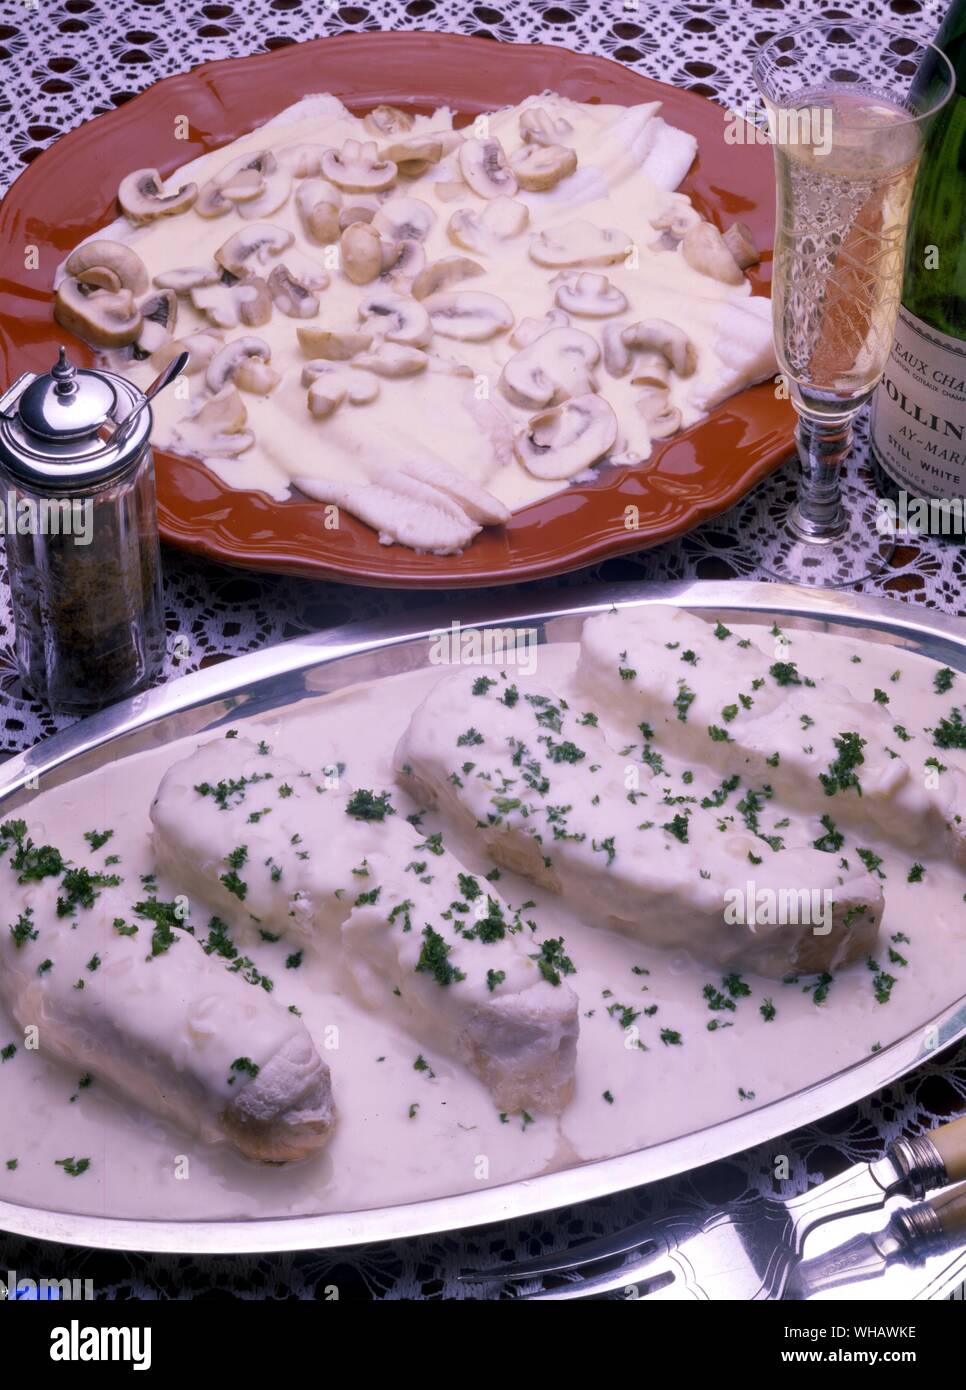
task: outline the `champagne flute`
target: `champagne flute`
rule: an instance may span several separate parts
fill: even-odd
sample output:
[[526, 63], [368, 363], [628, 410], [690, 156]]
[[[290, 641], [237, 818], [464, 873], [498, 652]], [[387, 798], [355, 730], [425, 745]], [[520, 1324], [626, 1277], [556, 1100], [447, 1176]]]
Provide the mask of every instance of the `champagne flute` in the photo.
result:
[[775, 157], [777, 186], [776, 236], [772, 293], [776, 352], [787, 389], [798, 416], [796, 438], [801, 467], [797, 498], [780, 519], [781, 554], [774, 560], [774, 530], [742, 551], [775, 577], [806, 585], [836, 587], [858, 583], [884, 569], [895, 547], [874, 497], [858, 481], [843, 476], [855, 419], [870, 398], [887, 364], [901, 292], [907, 219], [926, 126], [953, 93], [956, 78], [941, 50], [874, 22], [845, 20], [807, 25], [776, 36], [758, 51], [753, 74], [765, 105]]

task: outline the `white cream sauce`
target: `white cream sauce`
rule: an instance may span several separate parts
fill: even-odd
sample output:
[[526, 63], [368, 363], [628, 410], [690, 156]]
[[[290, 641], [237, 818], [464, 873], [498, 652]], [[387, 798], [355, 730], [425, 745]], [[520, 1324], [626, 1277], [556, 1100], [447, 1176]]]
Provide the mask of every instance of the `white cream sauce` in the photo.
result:
[[[306, 951], [301, 968], [285, 968], [293, 943], [246, 942], [245, 950], [275, 983], [274, 998], [297, 1007], [331, 1071], [339, 1121], [331, 1145], [319, 1157], [286, 1167], [255, 1166], [223, 1146], [208, 1146], [112, 1097], [97, 1079], [81, 1089], [79, 1075], [30, 1049], [0, 1007], [0, 1048], [17, 1047], [0, 1066], [0, 1199], [51, 1208], [123, 1217], [188, 1218], [250, 1217], [352, 1210], [470, 1191], [654, 1144], [782, 1097], [863, 1059], [919, 1027], [966, 992], [966, 882], [937, 848], [924, 857], [921, 882], [906, 882], [913, 858], [863, 833], [846, 832], [845, 856], [861, 844], [881, 855], [887, 906], [874, 959], [895, 979], [887, 1004], [876, 1002], [873, 973], [864, 961], [837, 972], [824, 1002], [814, 1002], [814, 979], [791, 984], [744, 975], [750, 994], [733, 998], [735, 1009], [709, 1010], [705, 985], [723, 989], [721, 974], [681, 954], [662, 953], [576, 919], [554, 898], [504, 870], [497, 886], [512, 907], [532, 899], [540, 936], [563, 936], [577, 973], [566, 978], [581, 1000], [576, 1095], [558, 1122], [541, 1115], [500, 1117], [483, 1085], [460, 1066], [432, 1053], [386, 1017], [366, 1012], [344, 989], [333, 964]], [[447, 668], [430, 667], [300, 704], [275, 721], [232, 725], [306, 767], [319, 768], [336, 756], [357, 788], [392, 789], [392, 751], [416, 703]], [[38, 844], [46, 840], [92, 870], [117, 853], [125, 880], [153, 871], [148, 810], [162, 774], [195, 745], [183, 741], [112, 765], [38, 797], [22, 812]], [[960, 675], [948, 694], [933, 693], [934, 664], [887, 647], [826, 636], [792, 633], [792, 658], [815, 675], [836, 675], [862, 699], [887, 689], [892, 716], [917, 735], [962, 700]], [[539, 647], [534, 679], [583, 708], [573, 686], [575, 646]], [[720, 779], [696, 766], [687, 785], [683, 765], [665, 757], [673, 792], [707, 795]], [[478, 874], [492, 868], [446, 826], [447, 844]], [[822, 827], [791, 811], [790, 841], [798, 825], [811, 841]], [[96, 854], [83, 839], [85, 830], [116, 832]], [[72, 1178], [56, 1160], [89, 1157], [88, 1171]], [[157, 896], [172, 899], [180, 885], [161, 879]], [[943, 762], [962, 768], [963, 753], [944, 750]], [[392, 798], [401, 813], [413, 809], [396, 789]], [[5, 902], [1, 930], [20, 908]], [[621, 1026], [624, 1007], [639, 1014], [628, 1029]], [[767, 999], [775, 1006], [772, 1022], [760, 1012]], [[512, 677], [525, 694], [527, 677], [515, 670]], [[445, 828], [427, 814], [425, 831]], [[422, 1055], [434, 1074], [413, 1066]]]
[[[498, 138], [509, 156], [523, 147], [519, 131], [520, 111], [537, 105], [574, 127], [565, 142], [578, 153], [578, 170], [550, 191], [517, 193], [530, 212], [529, 226], [485, 255], [463, 249], [447, 236], [447, 225], [456, 210], [483, 211], [488, 204], [466, 185], [453, 201], [437, 196], [436, 185], [462, 181], [454, 154], [417, 179], [401, 179], [377, 199], [416, 198], [432, 208], [434, 222], [424, 242], [427, 262], [461, 254], [484, 265], [485, 274], [449, 287], [495, 295], [509, 307], [517, 324], [526, 317], [541, 320], [554, 305], [556, 270], [536, 264], [527, 253], [533, 234], [578, 220], [625, 233], [636, 253], [613, 265], [585, 267], [605, 276], [628, 299], [628, 310], [615, 318], [572, 317], [570, 324], [600, 342], [603, 326], [659, 318], [681, 327], [694, 343], [697, 363], [693, 376], [671, 376], [669, 400], [689, 427], [718, 401], [774, 370], [769, 301], [751, 296], [750, 284], [726, 285], [689, 267], [678, 249], [662, 249], [650, 220], [674, 204], [688, 206], [688, 198], [672, 192], [687, 171], [696, 147], [693, 138], [666, 125], [658, 114], [659, 103], [629, 108], [576, 103], [545, 94], [489, 116], [489, 135]], [[312, 418], [300, 376], [306, 360], [295, 335], [300, 324], [334, 330], [357, 330], [359, 301], [384, 282], [357, 287], [341, 271], [337, 246], [321, 247], [307, 238], [295, 205], [296, 181], [285, 205], [259, 221], [285, 228], [295, 237], [292, 251], [253, 269], [263, 276], [293, 253], [329, 272], [316, 317], [297, 321], [276, 309], [264, 326], [228, 330], [227, 339], [253, 334], [267, 343], [281, 382], [268, 396], [242, 393], [256, 444], [236, 458], [207, 458], [206, 463], [227, 484], [284, 499], [299, 476], [365, 486], [376, 471], [413, 457], [453, 467], [514, 511], [560, 490], [567, 483], [536, 478], [515, 458], [509, 441], [535, 412], [511, 403], [497, 384], [501, 370], [518, 349], [505, 332], [486, 342], [464, 342], [435, 333], [429, 351], [463, 364], [470, 374], [460, 378], [433, 369], [401, 380], [381, 379], [378, 399], [367, 405], [342, 404], [327, 420]], [[188, 165], [165, 181], [168, 191], [190, 180], [202, 184], [240, 155], [306, 143], [340, 148], [345, 139], [372, 140], [372, 134], [331, 96], [307, 97], [266, 126]], [[237, 213], [207, 220], [192, 211], [135, 229], [123, 218], [96, 235], [128, 240], [152, 276], [184, 266], [215, 266], [214, 253], [245, 223]], [[653, 446], [630, 373], [618, 380], [600, 364], [593, 375], [620, 422], [613, 460], [646, 461]], [[174, 438], [177, 423], [202, 405], [207, 396], [203, 373], [184, 380], [155, 400], [154, 444], [182, 453]], [[205, 317], [182, 295], [175, 334], [180, 338], [207, 325]], [[445, 109], [417, 120], [410, 136], [452, 129], [453, 113]], [[142, 387], [152, 381], [157, 369], [146, 362], [125, 367]], [[346, 193], [343, 205], [367, 201], [365, 196]]]

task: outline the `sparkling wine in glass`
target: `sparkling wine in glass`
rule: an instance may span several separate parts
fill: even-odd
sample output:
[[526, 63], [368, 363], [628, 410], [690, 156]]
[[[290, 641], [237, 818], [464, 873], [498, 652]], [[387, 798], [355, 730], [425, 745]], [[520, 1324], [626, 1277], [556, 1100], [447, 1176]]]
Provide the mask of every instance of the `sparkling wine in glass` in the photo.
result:
[[812, 24], [775, 37], [758, 52], [753, 73], [765, 103], [775, 156], [777, 187], [776, 236], [772, 294], [776, 352], [798, 420], [796, 439], [802, 468], [798, 496], [779, 521], [781, 541], [779, 557], [769, 560], [763, 549], [774, 552], [774, 535], [768, 537], [757, 560], [768, 572], [792, 582], [830, 586], [852, 585], [884, 569], [894, 546], [878, 533], [875, 498], [843, 473], [851, 449], [853, 420], [870, 399], [888, 361], [902, 286], [906, 226], [927, 123], [953, 92], [951, 65], [939, 49], [873, 23], [842, 21]]

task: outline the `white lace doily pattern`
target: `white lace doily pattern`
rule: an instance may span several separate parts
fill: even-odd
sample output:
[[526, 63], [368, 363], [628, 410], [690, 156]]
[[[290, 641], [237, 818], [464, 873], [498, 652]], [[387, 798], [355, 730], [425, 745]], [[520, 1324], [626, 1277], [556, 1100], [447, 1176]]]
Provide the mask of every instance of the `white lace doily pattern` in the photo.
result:
[[[367, 0], [340, 6], [329, 0], [0, 0], [0, 187], [5, 188], [44, 147], [74, 125], [126, 101], [158, 79], [203, 61], [257, 52], [344, 31], [441, 30], [518, 43], [541, 42], [608, 56], [658, 80], [682, 86], [736, 108], [749, 101], [751, 56], [759, 44], [781, 30], [814, 19], [842, 17], [842, 9], [810, 0], [555, 0]], [[0, 1242], [0, 1264], [29, 1276], [94, 1278], [99, 1296], [190, 1298], [215, 1291], [244, 1297], [319, 1298], [334, 1284], [343, 1298], [476, 1298], [480, 1291], [456, 1283], [458, 1269], [526, 1258], [619, 1228], [650, 1213], [684, 1207], [696, 1216], [764, 1194], [799, 1191], [853, 1162], [874, 1158], [904, 1129], [920, 1130], [966, 1108], [966, 1049], [960, 1048], [864, 1103], [760, 1150], [635, 1193], [485, 1230], [352, 1252], [219, 1260], [98, 1254], [7, 1238]], [[361, 618], [407, 614], [440, 602], [440, 595], [365, 590], [235, 572], [168, 551], [164, 559], [171, 676], [310, 631]], [[770, 479], [730, 512], [674, 543], [533, 588], [571, 587], [592, 580], [758, 577], [743, 558], [743, 542], [752, 535], [775, 536], [774, 513], [795, 483], [789, 468]], [[949, 612], [962, 612], [963, 560], [959, 546], [930, 542], [901, 551], [899, 567], [865, 588]], [[22, 749], [55, 731], [61, 723], [22, 695], [12, 661], [9, 599], [0, 571], [0, 755]], [[849, 12], [930, 38], [941, 20], [945, 0], [850, 0]], [[772, 1178], [778, 1149], [791, 1163], [787, 1180]], [[859, 429], [856, 467], [866, 458], [866, 434]]]

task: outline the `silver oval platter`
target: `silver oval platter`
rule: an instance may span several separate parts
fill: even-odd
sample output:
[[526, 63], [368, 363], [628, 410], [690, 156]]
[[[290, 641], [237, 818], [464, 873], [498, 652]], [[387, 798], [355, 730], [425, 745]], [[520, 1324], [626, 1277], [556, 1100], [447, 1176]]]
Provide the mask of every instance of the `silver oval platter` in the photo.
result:
[[[218, 1220], [146, 1220], [75, 1214], [0, 1201], [0, 1228], [25, 1236], [92, 1247], [161, 1252], [234, 1253], [326, 1248], [456, 1230], [571, 1205], [665, 1178], [768, 1141], [852, 1103], [891, 1083], [966, 1034], [966, 995], [865, 1058], [809, 1086], [705, 1128], [631, 1152], [464, 1193], [358, 1211]], [[0, 821], [29, 807], [39, 785], [46, 791], [133, 756], [229, 727], [232, 722], [269, 719], [351, 687], [430, 666], [430, 643], [453, 622], [449, 611], [413, 630], [374, 624], [333, 630], [235, 660], [183, 678], [113, 708], [6, 762], [0, 769]], [[571, 590], [575, 602], [540, 610], [522, 600], [466, 600], [460, 619], [462, 628], [535, 628], [540, 644], [574, 643], [586, 617], [615, 606], [669, 604], [721, 623], [837, 635], [926, 657], [956, 672], [966, 672], [966, 624], [893, 601], [743, 582], [698, 582], [680, 585]]]

